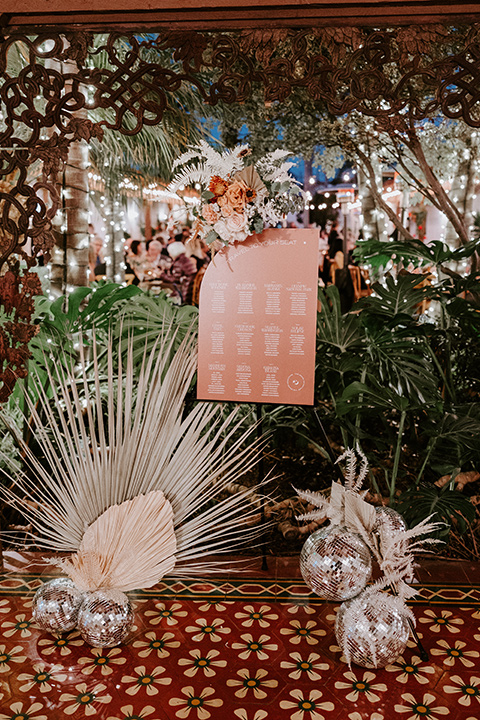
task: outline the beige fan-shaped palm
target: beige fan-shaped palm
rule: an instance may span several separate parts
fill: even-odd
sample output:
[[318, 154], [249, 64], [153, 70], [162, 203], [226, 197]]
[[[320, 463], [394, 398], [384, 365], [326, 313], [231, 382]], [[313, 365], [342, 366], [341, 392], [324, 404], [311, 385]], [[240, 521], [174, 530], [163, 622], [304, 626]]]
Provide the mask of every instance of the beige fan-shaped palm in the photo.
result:
[[[114, 583], [124, 588], [133, 586], [115, 557], [121, 550], [134, 577], [133, 555], [128, 556], [128, 543], [132, 552], [148, 543], [148, 527], [165, 538], [166, 546], [150, 566], [135, 569], [135, 588], [148, 587], [166, 571], [170, 572], [175, 553], [175, 574], [192, 574], [219, 567], [204, 560], [205, 554], [231, 551], [260, 534], [250, 519], [258, 514], [256, 488], [218, 499], [224, 488], [250, 470], [258, 460], [262, 443], [252, 438], [253, 425], [245, 431], [236, 409], [226, 415], [219, 404], [198, 403], [185, 415], [185, 397], [196, 371], [196, 338], [187, 335], [175, 352], [176, 336], [170, 333], [169, 340], [160, 339], [154, 352], [145, 353], [139, 371], [135, 372], [133, 338], [124, 347], [111, 341], [108, 346], [106, 372], [102, 368], [95, 340], [91, 349], [92, 360], [87, 363], [85, 346], [81, 345], [78, 374], [60, 369], [50, 376], [51, 398], [33, 378], [40, 401], [38, 407], [28, 400], [36, 441], [45, 460], [41, 460], [19, 439], [30, 472], [20, 472], [0, 488], [2, 498], [19, 510], [33, 527], [32, 540], [42, 549], [76, 552], [68, 567], [71, 573], [92, 572], [96, 582]], [[163, 495], [172, 508], [176, 550], [168, 526], [168, 507], [163, 500]], [[124, 522], [129, 529], [116, 544], [113, 526]], [[131, 531], [136, 513], [141, 513], [145, 532]]]
[[234, 175], [233, 180], [242, 181], [249, 189], [254, 191], [257, 196], [267, 191], [266, 187], [257, 171], [253, 165], [248, 165], [242, 170], [238, 172]]
[[80, 590], [93, 591], [100, 589], [117, 589], [125, 592], [134, 589], [151, 587], [157, 583], [159, 578], [172, 571], [175, 563], [176, 539], [173, 524], [173, 509], [161, 490], [145, 494], [109, 508], [86, 530], [77, 552], [68, 559], [61, 559], [56, 562], [71, 579]]

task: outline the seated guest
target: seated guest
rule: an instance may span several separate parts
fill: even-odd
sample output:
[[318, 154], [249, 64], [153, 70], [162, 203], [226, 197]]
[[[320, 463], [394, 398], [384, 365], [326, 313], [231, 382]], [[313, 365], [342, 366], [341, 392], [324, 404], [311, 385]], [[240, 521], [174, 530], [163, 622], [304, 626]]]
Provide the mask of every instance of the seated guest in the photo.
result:
[[180, 242], [174, 242], [168, 246], [173, 262], [171, 268], [161, 274], [161, 279], [174, 285], [182, 301], [185, 302], [189, 288], [197, 272], [197, 266], [195, 260], [187, 255], [185, 246]]
[[144, 264], [145, 254], [142, 241], [137, 240], [131, 241], [129, 250], [127, 254], [126, 261], [131, 270], [135, 276], [132, 284], [137, 285], [143, 280], [144, 274]]
[[146, 252], [143, 265], [144, 273], [144, 280], [152, 280], [160, 276], [160, 270], [159, 266], [162, 249], [162, 245], [160, 241], [152, 239], [146, 243]]

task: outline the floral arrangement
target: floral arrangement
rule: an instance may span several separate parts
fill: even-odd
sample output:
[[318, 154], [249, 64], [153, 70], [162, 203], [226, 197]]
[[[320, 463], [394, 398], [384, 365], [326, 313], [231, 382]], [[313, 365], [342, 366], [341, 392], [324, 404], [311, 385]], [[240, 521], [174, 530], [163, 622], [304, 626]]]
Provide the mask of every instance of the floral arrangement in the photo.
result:
[[198, 236], [215, 249], [236, 242], [242, 242], [254, 233], [259, 233], [267, 226], [275, 226], [282, 221], [287, 213], [303, 210], [306, 197], [297, 182], [288, 172], [294, 163], [285, 160], [291, 154], [283, 150], [272, 151], [255, 163], [247, 161], [252, 152], [247, 144], [219, 153], [204, 141], [175, 160], [174, 168], [180, 168], [167, 189], [174, 192], [183, 186], [193, 186], [201, 190], [200, 200], [193, 210], [196, 219], [193, 229], [193, 237]]

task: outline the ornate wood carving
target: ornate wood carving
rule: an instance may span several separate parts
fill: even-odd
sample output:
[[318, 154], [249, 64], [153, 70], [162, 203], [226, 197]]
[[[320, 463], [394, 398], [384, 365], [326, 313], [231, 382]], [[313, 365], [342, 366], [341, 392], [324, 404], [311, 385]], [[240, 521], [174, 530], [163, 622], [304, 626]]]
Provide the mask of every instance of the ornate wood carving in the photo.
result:
[[[249, 97], [254, 86], [262, 86], [266, 102], [282, 101], [299, 88], [337, 115], [353, 111], [392, 120], [409, 107], [417, 120], [439, 112], [451, 118], [462, 118], [473, 127], [480, 127], [480, 56], [479, 27], [475, 25], [466, 30], [431, 25], [385, 30], [321, 27], [309, 31], [284, 28], [267, 31], [251, 30], [215, 33], [174, 30], [141, 38], [133, 34], [112, 33], [100, 36], [85, 32], [47, 33], [35, 37], [12, 33], [0, 43], [0, 264], [2, 270], [0, 301], [13, 314], [0, 330], [0, 399], [7, 397], [15, 376], [22, 376], [30, 332], [28, 326], [32, 292], [38, 291], [28, 269], [23, 276], [19, 269], [19, 258], [31, 266], [40, 251], [47, 257], [53, 243], [51, 227], [58, 203], [56, 177], [67, 157], [69, 145], [79, 139], [101, 138], [104, 128], [134, 135], [144, 126], [160, 123], [170, 95], [185, 81], [195, 87], [208, 104], [242, 102]], [[81, 116], [81, 110], [101, 108], [105, 118], [96, 122]], [[43, 165], [42, 174], [29, 179], [35, 163]], [[58, 70], [63, 61], [66, 72]]]

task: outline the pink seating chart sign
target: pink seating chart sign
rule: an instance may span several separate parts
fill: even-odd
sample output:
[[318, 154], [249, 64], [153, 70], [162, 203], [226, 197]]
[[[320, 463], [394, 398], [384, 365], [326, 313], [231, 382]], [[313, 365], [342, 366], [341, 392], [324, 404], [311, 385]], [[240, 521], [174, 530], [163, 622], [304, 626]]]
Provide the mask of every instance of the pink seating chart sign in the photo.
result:
[[318, 229], [267, 229], [239, 244], [229, 246], [217, 253], [207, 269], [201, 286], [199, 305], [199, 353], [197, 399], [310, 405], [314, 402], [314, 391], [318, 266]]

